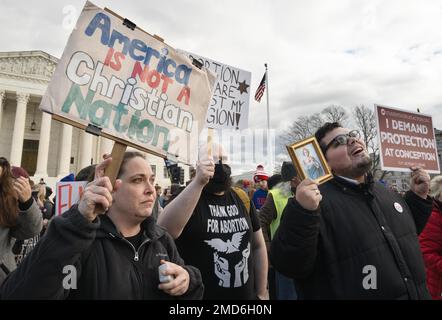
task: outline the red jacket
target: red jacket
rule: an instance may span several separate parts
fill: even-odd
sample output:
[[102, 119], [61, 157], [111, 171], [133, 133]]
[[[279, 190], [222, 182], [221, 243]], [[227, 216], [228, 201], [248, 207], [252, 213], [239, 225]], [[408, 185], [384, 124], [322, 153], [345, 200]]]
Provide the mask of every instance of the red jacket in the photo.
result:
[[434, 201], [433, 206], [433, 210], [425, 228], [419, 237], [421, 247], [426, 267], [427, 285], [431, 295], [432, 295], [433, 299], [442, 300], [442, 209], [442, 203]]

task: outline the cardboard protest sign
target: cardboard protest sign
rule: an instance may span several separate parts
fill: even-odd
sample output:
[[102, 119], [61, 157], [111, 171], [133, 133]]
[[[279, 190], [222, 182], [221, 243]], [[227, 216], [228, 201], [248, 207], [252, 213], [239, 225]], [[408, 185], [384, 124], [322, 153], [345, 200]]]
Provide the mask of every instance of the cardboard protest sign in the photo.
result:
[[430, 173], [440, 173], [437, 148], [432, 121], [432, 117], [424, 114], [403, 111], [398, 109], [375, 105], [375, 113], [377, 117], [378, 134], [380, 145], [381, 170], [402, 171], [409, 171], [410, 166], [418, 166]]
[[56, 185], [56, 193], [55, 214], [56, 216], [61, 215], [70, 208], [70, 207], [78, 202], [83, 191], [87, 184], [87, 181], [70, 181], [68, 182], [58, 182]]
[[199, 69], [186, 57], [176, 52], [173, 48], [156, 38], [137, 28], [132, 29], [123, 24], [122, 19], [86, 1], [85, 6], [70, 37], [41, 103], [40, 109], [85, 126], [91, 124], [102, 129], [105, 134], [145, 151], [164, 157], [169, 157], [188, 164], [195, 162], [197, 138], [204, 125], [207, 109], [211, 99], [215, 76], [203, 68]]
[[206, 118], [206, 127], [216, 129], [231, 129], [240, 130], [248, 128], [249, 99], [250, 93], [251, 73], [201, 56], [178, 49], [181, 52], [186, 55], [191, 59], [194, 58], [200, 62], [203, 66], [217, 75], [217, 80], [214, 87], [214, 90]]

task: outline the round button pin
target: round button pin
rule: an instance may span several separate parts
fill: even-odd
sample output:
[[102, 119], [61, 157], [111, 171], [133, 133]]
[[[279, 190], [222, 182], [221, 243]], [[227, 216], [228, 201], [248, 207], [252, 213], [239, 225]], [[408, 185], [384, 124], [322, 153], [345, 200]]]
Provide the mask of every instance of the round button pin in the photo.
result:
[[397, 212], [398, 211], [400, 213], [404, 212], [403, 211], [403, 207], [397, 202], [396, 203], [395, 201], [394, 206]]

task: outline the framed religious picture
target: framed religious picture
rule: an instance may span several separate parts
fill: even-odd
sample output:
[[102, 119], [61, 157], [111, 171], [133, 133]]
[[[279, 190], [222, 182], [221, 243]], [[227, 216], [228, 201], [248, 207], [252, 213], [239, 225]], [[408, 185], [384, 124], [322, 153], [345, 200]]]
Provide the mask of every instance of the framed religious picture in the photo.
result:
[[298, 173], [299, 178], [302, 180], [308, 178], [320, 184], [331, 179], [333, 176], [317, 141], [315, 137], [311, 137], [286, 146], [293, 163]]

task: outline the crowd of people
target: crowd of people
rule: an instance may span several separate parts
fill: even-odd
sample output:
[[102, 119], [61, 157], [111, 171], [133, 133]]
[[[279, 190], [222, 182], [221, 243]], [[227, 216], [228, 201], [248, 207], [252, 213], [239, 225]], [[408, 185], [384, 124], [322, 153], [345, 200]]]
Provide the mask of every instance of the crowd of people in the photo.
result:
[[[292, 162], [283, 162], [280, 172], [271, 176], [258, 164], [252, 180], [242, 180], [233, 185], [228, 158], [220, 145], [199, 149], [199, 160], [186, 186], [172, 185], [163, 191], [157, 184], [149, 163], [140, 152], [126, 152], [114, 185], [104, 173], [113, 159], [106, 154], [101, 163], [82, 169], [73, 180], [89, 181], [78, 202], [62, 215], [54, 217], [54, 206], [50, 198], [52, 192], [43, 180], [33, 186], [25, 170], [10, 165], [7, 159], [0, 157], [0, 299], [200, 299], [215, 300], [375, 299], [442, 299], [442, 175], [431, 178], [422, 168], [411, 167], [410, 190], [402, 195], [374, 180], [370, 173], [372, 161], [360, 136], [336, 123], [327, 123], [314, 134], [333, 173], [334, 178], [320, 185], [309, 177], [301, 181]], [[75, 275], [66, 273], [66, 267], [73, 268]], [[26, 250], [31, 239], [31, 250]]]

